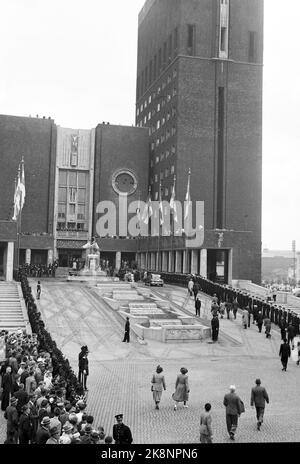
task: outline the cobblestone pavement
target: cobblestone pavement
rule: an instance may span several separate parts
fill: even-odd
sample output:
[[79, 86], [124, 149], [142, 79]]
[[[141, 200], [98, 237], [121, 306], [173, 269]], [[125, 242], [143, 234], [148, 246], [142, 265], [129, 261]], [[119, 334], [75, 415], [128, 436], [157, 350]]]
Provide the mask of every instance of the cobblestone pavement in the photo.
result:
[[[245, 404], [246, 411], [240, 418], [236, 438], [237, 443], [284, 442], [300, 442], [300, 408], [299, 383], [300, 369], [295, 362], [295, 352], [289, 362], [287, 372], [282, 372], [279, 355], [280, 337], [279, 330], [273, 326], [271, 339], [266, 339], [264, 333], [259, 334], [256, 326], [252, 324], [247, 330], [243, 329], [240, 315], [234, 320], [220, 319], [220, 335], [217, 344], [208, 340], [197, 343], [172, 343], [164, 344], [149, 340], [144, 346], [133, 337], [130, 343], [122, 343], [124, 324], [96, 295], [83, 285], [56, 280], [42, 281], [42, 297], [38, 302], [46, 327], [77, 373], [77, 355], [83, 343], [89, 346], [90, 375], [88, 379], [88, 411], [94, 415], [96, 425], [103, 425], [107, 434], [112, 434], [115, 413], [124, 413], [124, 422], [131, 428], [135, 443], [150, 444], [199, 443], [199, 417], [205, 403], [209, 401], [212, 405], [214, 443], [231, 443], [227, 435], [223, 398], [230, 384], [235, 384], [239, 393]], [[256, 430], [255, 410], [250, 407], [250, 392], [256, 377], [260, 377], [270, 396], [270, 404], [266, 406], [265, 421], [260, 432]], [[190, 395], [189, 406], [186, 410], [181, 406], [174, 412], [171, 396], [174, 390], [176, 377], [182, 365], [189, 369]], [[162, 364], [168, 389], [163, 393], [160, 410], [154, 408], [150, 381], [157, 364]], [[163, 289], [153, 290], [194, 314], [194, 303], [191, 297], [188, 301], [186, 289], [167, 285]], [[210, 324], [209, 297], [201, 294], [202, 303], [201, 321]], [[5, 422], [1, 412], [0, 425], [0, 440], [4, 440]]]

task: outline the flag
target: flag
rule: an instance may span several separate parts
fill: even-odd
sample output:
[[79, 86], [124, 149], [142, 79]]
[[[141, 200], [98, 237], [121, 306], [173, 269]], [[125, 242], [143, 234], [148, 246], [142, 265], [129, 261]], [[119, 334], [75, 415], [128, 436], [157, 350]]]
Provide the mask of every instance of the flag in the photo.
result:
[[163, 225], [164, 223], [164, 214], [162, 201], [161, 194], [161, 185], [160, 183], [159, 190], [159, 203], [160, 219], [160, 225]]
[[174, 221], [178, 221], [176, 205], [175, 198], [175, 186], [176, 178], [174, 175], [174, 180], [171, 197], [170, 200], [170, 210], [173, 211], [173, 215]]
[[151, 200], [151, 198], [150, 187], [149, 190], [147, 201], [141, 218], [144, 223], [148, 225], [149, 219], [153, 214], [153, 210]]
[[25, 179], [24, 166], [24, 162], [22, 158], [21, 167], [21, 169], [19, 164], [18, 173], [18, 178], [16, 183], [15, 183], [14, 204], [14, 211], [13, 220], [17, 220], [18, 216], [22, 209], [24, 205], [25, 199]]
[[14, 214], [12, 219], [15, 220], [17, 220], [18, 215], [20, 211], [20, 198], [21, 194], [20, 187], [20, 170], [18, 170], [18, 177], [17, 181], [15, 181], [14, 203]]
[[20, 193], [21, 191], [20, 198], [20, 211], [21, 211], [24, 205], [25, 201], [25, 193], [26, 195], [25, 186], [25, 178], [24, 165], [24, 161], [22, 158], [21, 166], [21, 170], [20, 187]]
[[138, 221], [138, 228], [140, 228], [141, 216], [140, 198], [140, 196], [139, 196], [137, 209], [136, 212], [137, 217]]
[[191, 172], [189, 168], [188, 178], [187, 189], [185, 199], [185, 212], [184, 219], [187, 219], [188, 217], [191, 203], [190, 190], [190, 180]]

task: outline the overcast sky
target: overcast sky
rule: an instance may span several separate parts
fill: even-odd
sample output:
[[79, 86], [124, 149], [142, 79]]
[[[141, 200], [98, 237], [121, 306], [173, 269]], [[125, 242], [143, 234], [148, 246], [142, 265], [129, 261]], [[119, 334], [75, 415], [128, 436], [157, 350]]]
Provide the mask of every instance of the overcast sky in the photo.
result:
[[[134, 123], [137, 38], [137, 17], [145, 0], [3, 0], [0, 4], [1, 23], [0, 34], [0, 58], [1, 62], [0, 85], [0, 113], [21, 116], [50, 116], [62, 127], [89, 129], [106, 120], [115, 124], [130, 125]], [[300, 131], [298, 114], [300, 106], [300, 68], [298, 43], [300, 0], [265, 0], [264, 115], [263, 146], [263, 218], [262, 245], [271, 249], [291, 249], [291, 243], [294, 238], [300, 250]]]

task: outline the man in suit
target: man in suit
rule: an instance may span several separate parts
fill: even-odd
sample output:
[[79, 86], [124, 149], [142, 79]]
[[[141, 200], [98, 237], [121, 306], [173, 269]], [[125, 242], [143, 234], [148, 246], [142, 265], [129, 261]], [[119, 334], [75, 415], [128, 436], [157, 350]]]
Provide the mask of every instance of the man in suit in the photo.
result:
[[263, 324], [263, 316], [261, 311], [259, 311], [257, 317], [257, 324], [259, 331], [259, 333], [261, 333]]
[[200, 316], [201, 302], [201, 301], [199, 296], [197, 296], [195, 302], [196, 317], [197, 316], [201, 317]]
[[281, 360], [283, 368], [282, 367], [282, 371], [286, 371], [287, 369], [288, 358], [291, 356], [291, 351], [290, 346], [287, 341], [286, 338], [281, 345], [280, 347], [279, 356], [281, 356]]
[[261, 381], [260, 379], [256, 379], [255, 384], [256, 382], [256, 386], [252, 388], [251, 393], [251, 398], [250, 403], [252, 408], [253, 407], [255, 406], [256, 410], [257, 424], [257, 431], [258, 429], [259, 431], [263, 421], [265, 406], [265, 402], [269, 403], [269, 398], [267, 392], [265, 388], [261, 386]]
[[219, 328], [219, 320], [217, 315], [214, 315], [211, 321], [212, 337], [212, 341], [215, 342], [218, 340]]
[[123, 423], [123, 414], [119, 414], [115, 416], [117, 422], [118, 423], [113, 425], [113, 437], [115, 441], [115, 444], [131, 444], [133, 440], [130, 428]]
[[230, 392], [225, 395], [224, 398], [223, 403], [226, 408], [226, 423], [228, 432], [231, 440], [234, 440], [238, 424], [238, 418], [243, 411], [242, 406], [241, 400], [235, 392], [236, 388], [234, 385], [229, 386]]
[[84, 387], [84, 378], [85, 380], [85, 386], [86, 384], [86, 380], [85, 376], [87, 375], [82, 371], [86, 370], [85, 367], [88, 366], [87, 354], [89, 353], [87, 345], [85, 345], [81, 347], [81, 350], [78, 356], [78, 382], [82, 384]]

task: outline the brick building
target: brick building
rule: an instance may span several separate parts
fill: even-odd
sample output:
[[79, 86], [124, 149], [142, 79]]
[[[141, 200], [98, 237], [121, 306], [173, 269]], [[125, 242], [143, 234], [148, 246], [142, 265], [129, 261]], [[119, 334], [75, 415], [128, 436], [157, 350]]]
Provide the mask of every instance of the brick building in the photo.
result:
[[160, 185], [163, 199], [169, 200], [174, 179], [176, 174], [176, 197], [182, 201], [186, 192], [188, 169], [191, 168], [191, 199], [205, 201], [205, 240], [200, 249], [186, 250], [184, 239], [154, 239], [146, 244], [139, 257], [140, 262], [148, 267], [180, 272], [195, 272], [211, 278], [229, 281], [233, 278], [250, 279], [260, 283], [261, 265], [261, 196], [262, 146], [262, 73], [263, 51], [263, 0], [147, 0], [139, 15], [136, 109], [136, 124], [140, 127], [148, 127], [150, 135], [150, 167], [149, 180], [152, 191], [152, 199], [158, 200]]
[[[4, 161], [0, 174], [0, 266], [7, 277], [14, 246], [20, 249], [19, 262], [48, 263], [57, 258], [61, 266], [69, 266], [74, 258], [82, 259], [84, 243], [95, 236], [101, 248], [101, 257], [118, 269], [123, 259], [129, 262], [135, 258], [141, 268], [156, 271], [185, 272], [198, 273], [213, 280], [229, 282], [233, 279], [249, 279], [259, 283], [261, 279], [261, 197], [262, 165], [262, 79], [263, 57], [263, 0], [147, 0], [139, 15], [136, 103], [136, 127], [125, 127], [102, 123], [90, 130], [63, 128], [55, 125], [53, 119], [0, 116], [0, 156]], [[204, 201], [204, 242], [188, 248], [185, 236], [130, 238], [126, 227], [122, 231], [125, 207], [120, 206], [120, 198], [126, 197], [128, 202], [145, 200], [150, 186], [152, 200], [170, 200], [175, 177], [176, 200], [184, 201], [189, 168], [191, 200]], [[25, 163], [26, 183], [26, 200], [22, 215], [21, 235], [17, 235], [16, 224], [11, 221], [15, 176], [22, 155]], [[108, 237], [100, 237], [97, 226], [100, 216], [98, 206], [101, 201], [113, 201], [117, 215], [116, 229], [108, 230]]]

